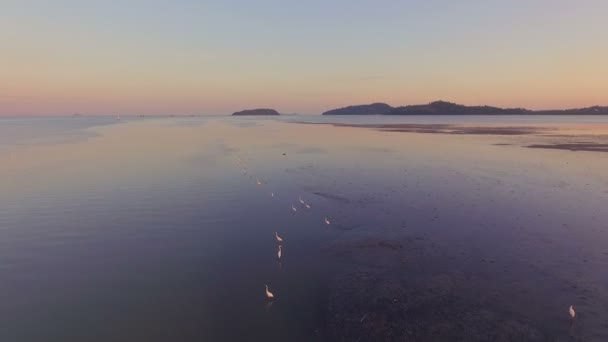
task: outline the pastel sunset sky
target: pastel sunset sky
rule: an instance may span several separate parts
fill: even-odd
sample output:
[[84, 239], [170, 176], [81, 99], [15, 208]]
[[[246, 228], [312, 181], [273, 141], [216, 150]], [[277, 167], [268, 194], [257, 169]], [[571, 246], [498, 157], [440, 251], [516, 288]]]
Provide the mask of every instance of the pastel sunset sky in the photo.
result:
[[479, 104], [540, 109], [608, 105], [608, 0], [468, 0], [370, 1], [322, 0], [197, 1], [193, 0], [67, 1], [3, 0], [0, 11], [0, 115], [133, 114], [224, 114], [245, 108], [270, 107], [285, 113], [317, 114], [330, 108], [380, 101], [395, 105], [427, 103], [439, 99], [471, 105]]

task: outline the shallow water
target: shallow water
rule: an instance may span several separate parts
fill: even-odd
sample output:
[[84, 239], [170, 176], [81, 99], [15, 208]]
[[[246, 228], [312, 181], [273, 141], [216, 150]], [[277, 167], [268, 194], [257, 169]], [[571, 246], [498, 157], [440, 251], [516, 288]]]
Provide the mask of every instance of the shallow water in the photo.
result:
[[[296, 122], [365, 124], [429, 123], [554, 126], [578, 134], [592, 127], [585, 140], [595, 140], [608, 123], [605, 117], [505, 117], [427, 118], [341, 117], [337, 118], [292, 116], [279, 118], [130, 118], [118, 122], [111, 118], [54, 118], [0, 119], [0, 287], [1, 341], [126, 341], [207, 340], [211, 341], [274, 340], [373, 340], [384, 311], [397, 310], [376, 305], [384, 296], [405, 304], [397, 309], [412, 324], [412, 336], [438, 340], [483, 339], [476, 322], [514, 322], [532, 332], [522, 340], [538, 336], [553, 340], [603, 340], [608, 334], [608, 153], [522, 148], [535, 140], [582, 139], [577, 134], [566, 137], [426, 134], [385, 132], [365, 128], [304, 125]], [[457, 319], [467, 317], [460, 330], [432, 330], [436, 321]], [[283, 262], [276, 261], [275, 230], [285, 239]], [[568, 319], [568, 305], [576, 305], [579, 316], [572, 326]], [[267, 283], [277, 298], [270, 305], [263, 294]], [[416, 292], [436, 285], [442, 288], [430, 294]], [[298, 196], [311, 204], [311, 210], [299, 205]], [[365, 324], [349, 325], [367, 313]], [[428, 314], [440, 306], [444, 316]], [[366, 274], [376, 280], [369, 282], [355, 274]], [[362, 288], [371, 288], [377, 297], [370, 297]], [[333, 222], [328, 226], [322, 222], [327, 215]], [[239, 160], [247, 166], [243, 175]]]

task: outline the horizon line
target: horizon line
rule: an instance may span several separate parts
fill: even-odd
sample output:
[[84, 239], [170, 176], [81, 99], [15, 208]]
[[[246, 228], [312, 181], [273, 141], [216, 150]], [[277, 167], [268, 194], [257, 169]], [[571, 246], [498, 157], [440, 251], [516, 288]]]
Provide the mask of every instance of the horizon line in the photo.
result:
[[[464, 104], [440, 99], [424, 103], [399, 105], [395, 106], [381, 101], [376, 101], [365, 103], [350, 104], [341, 106], [314, 113], [296, 112], [286, 113], [278, 111], [282, 116], [297, 115], [306, 115], [308, 116], [321, 115], [325, 112], [333, 110], [356, 106], [362, 106], [376, 104], [386, 104], [394, 108], [411, 106], [426, 105], [438, 102], [442, 102], [471, 107], [483, 107], [485, 106], [506, 109], [521, 109], [533, 112], [552, 111], [559, 111], [576, 110], [592, 108], [604, 108], [608, 107], [603, 105], [597, 104], [580, 107], [571, 107], [544, 109], [531, 109], [521, 106], [515, 106], [503, 107], [485, 104]], [[230, 116], [234, 113], [241, 110], [219, 114], [195, 113], [166, 113], [156, 114], [128, 113], [122, 112], [89, 114], [82, 112], [78, 112], [70, 114], [66, 113], [40, 114], [42, 113], [0, 114], [0, 117], [77, 117], [81, 116], [92, 117], [111, 117], [119, 116], [140, 117], [144, 116], [161, 117], [169, 116], [184, 117], [215, 116]], [[274, 108], [271, 106], [245, 108], [245, 110], [251, 109]], [[509, 114], [513, 116], [518, 114]]]

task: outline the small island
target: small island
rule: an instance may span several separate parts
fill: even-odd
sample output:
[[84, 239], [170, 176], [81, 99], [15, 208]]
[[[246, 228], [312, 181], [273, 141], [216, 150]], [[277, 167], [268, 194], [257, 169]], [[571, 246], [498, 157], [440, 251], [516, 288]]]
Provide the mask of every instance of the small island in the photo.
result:
[[233, 113], [232, 116], [276, 116], [280, 115], [276, 110], [272, 109], [252, 109], [248, 110], [244, 110]]

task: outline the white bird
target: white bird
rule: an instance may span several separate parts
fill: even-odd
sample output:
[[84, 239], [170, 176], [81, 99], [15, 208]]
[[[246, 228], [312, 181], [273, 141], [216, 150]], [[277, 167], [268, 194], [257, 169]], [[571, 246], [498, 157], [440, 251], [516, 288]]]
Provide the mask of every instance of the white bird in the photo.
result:
[[278, 249], [277, 255], [279, 260], [281, 259], [282, 253], [282, 246], [280, 245], [279, 244]]
[[269, 290], [267, 285], [265, 285], [265, 292], [268, 299], [272, 300], [274, 298], [274, 294], [271, 292]]
[[255, 180], [257, 181], [257, 185], [261, 185], [262, 184], [260, 180], [259, 179]]
[[572, 305], [569, 308], [569, 313], [572, 319], [575, 319], [576, 313]]
[[299, 201], [301, 204], [305, 204], [305, 202], [301, 199], [303, 198], [299, 197]]
[[298, 210], [292, 205], [292, 210], [295, 212]]
[[305, 203], [305, 207], [308, 209], [312, 208], [311, 207], [308, 203]]
[[278, 235], [276, 231], [275, 233], [275, 237], [278, 243], [279, 241], [279, 243], [283, 242], [283, 239], [279, 236]]
[[271, 197], [274, 197], [274, 193], [272, 191], [271, 193]]
[[331, 222], [330, 221], [326, 216], [324, 220], [325, 224], [330, 225]]

